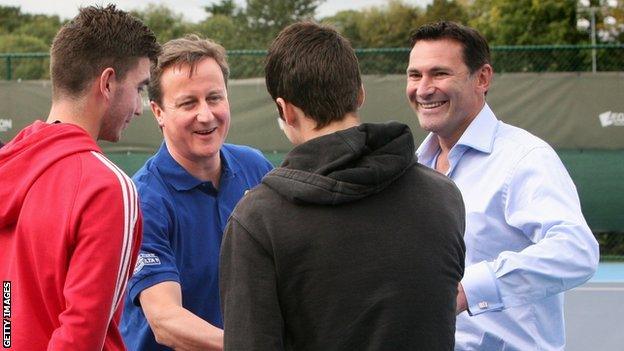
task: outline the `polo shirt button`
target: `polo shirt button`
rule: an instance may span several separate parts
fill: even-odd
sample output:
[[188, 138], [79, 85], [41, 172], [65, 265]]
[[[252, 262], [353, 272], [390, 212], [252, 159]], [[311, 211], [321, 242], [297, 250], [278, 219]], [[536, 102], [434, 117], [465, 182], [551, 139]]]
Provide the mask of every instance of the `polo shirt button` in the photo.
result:
[[488, 307], [488, 303], [486, 301], [482, 301], [478, 303], [478, 307], [481, 309], [487, 309]]

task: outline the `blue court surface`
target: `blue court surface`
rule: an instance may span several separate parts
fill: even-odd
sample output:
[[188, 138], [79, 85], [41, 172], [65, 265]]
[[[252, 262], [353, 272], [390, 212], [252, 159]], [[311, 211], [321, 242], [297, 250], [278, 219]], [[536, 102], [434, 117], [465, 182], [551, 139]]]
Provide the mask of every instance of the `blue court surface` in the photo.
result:
[[623, 331], [624, 321], [624, 262], [601, 262], [596, 273], [588, 283], [566, 292], [565, 297], [566, 338], [567, 342], [566, 351], [609, 351], [613, 350], [618, 351], [624, 350], [624, 335]]
[[624, 262], [600, 262], [599, 266], [597, 271], [590, 281], [591, 282], [624, 282]]

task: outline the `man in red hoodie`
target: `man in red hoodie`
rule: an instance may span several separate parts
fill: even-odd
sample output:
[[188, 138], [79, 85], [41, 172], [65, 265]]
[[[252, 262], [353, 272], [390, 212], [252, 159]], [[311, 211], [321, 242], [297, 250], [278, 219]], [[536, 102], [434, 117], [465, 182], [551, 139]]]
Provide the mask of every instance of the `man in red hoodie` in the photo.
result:
[[3, 347], [18, 350], [125, 350], [118, 327], [126, 281], [134, 266], [141, 238], [141, 219], [135, 187], [127, 176], [104, 156], [95, 140], [117, 141], [132, 118], [142, 112], [141, 92], [149, 80], [150, 61], [154, 62], [160, 50], [153, 33], [137, 19], [110, 5], [106, 7], [86, 7], [57, 33], [51, 48], [52, 106], [46, 122], [38, 121], [27, 127], [0, 150], [0, 276], [2, 281]]

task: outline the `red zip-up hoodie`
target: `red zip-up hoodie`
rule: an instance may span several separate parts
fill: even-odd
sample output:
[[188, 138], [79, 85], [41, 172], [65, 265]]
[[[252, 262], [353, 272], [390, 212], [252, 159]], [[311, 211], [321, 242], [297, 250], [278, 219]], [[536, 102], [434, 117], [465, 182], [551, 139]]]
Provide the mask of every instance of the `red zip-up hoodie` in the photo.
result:
[[126, 282], [135, 264], [141, 239], [141, 217], [135, 188], [129, 177], [105, 157], [93, 139], [80, 127], [69, 124], [49, 124], [38, 121], [23, 130], [10, 142], [0, 149], [0, 278], [2, 282], [3, 346], [16, 350], [125, 350], [118, 328]]

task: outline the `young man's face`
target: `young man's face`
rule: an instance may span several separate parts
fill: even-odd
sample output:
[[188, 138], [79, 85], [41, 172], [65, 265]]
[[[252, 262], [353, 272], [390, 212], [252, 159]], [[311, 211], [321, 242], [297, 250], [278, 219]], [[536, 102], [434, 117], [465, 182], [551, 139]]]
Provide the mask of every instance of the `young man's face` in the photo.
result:
[[143, 111], [142, 98], [142, 93], [149, 81], [150, 75], [150, 62], [148, 58], [140, 58], [135, 67], [127, 72], [124, 78], [115, 82], [115, 89], [112, 96], [110, 109], [103, 120], [98, 137], [98, 139], [114, 142], [119, 140], [122, 132], [129, 124], [133, 117], [140, 115]]
[[417, 42], [411, 50], [407, 75], [407, 81], [406, 94], [410, 104], [416, 113], [421, 127], [442, 137], [447, 138], [459, 133], [461, 134], [483, 107], [485, 92], [489, 83], [490, 76], [482, 74], [481, 69], [472, 74], [463, 60], [461, 43], [447, 39], [441, 40], [422, 40]]
[[228, 132], [230, 123], [230, 112], [225, 81], [221, 68], [213, 58], [206, 58], [197, 63], [196, 69], [190, 77], [190, 65], [174, 66], [166, 68], [161, 76], [162, 106], [152, 102], [152, 108], [163, 133], [169, 152], [179, 161], [201, 164], [208, 158], [219, 157], [219, 151], [224, 142]]

